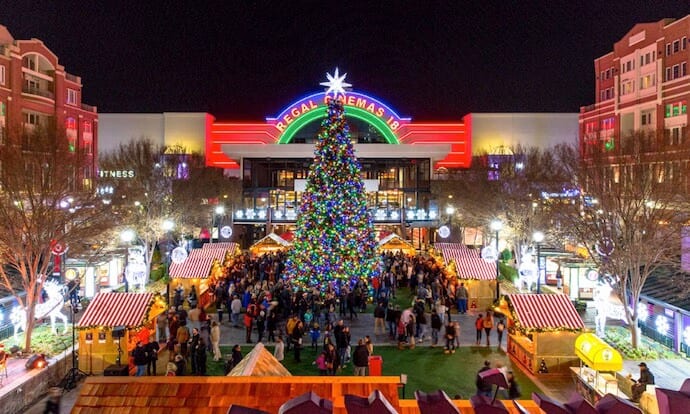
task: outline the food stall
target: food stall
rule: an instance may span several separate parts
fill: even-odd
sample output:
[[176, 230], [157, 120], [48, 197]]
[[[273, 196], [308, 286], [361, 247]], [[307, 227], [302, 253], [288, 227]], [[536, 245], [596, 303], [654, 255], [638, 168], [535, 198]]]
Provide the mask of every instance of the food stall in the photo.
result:
[[510, 294], [505, 297], [508, 312], [502, 311], [507, 316], [508, 336], [507, 347], [509, 356], [531, 374], [544, 373], [567, 372], [570, 367], [578, 364], [578, 357], [575, 352], [575, 341], [580, 334], [585, 331], [585, 325], [568, 296], [561, 294]]
[[580, 360], [580, 366], [571, 368], [578, 392], [593, 405], [607, 393], [619, 395], [617, 379], [615, 373], [623, 369], [623, 361], [619, 352], [614, 349], [601, 339], [592, 333], [583, 333], [575, 340], [575, 351]]
[[406, 241], [400, 236], [394, 233], [391, 233], [384, 237], [378, 242], [377, 247], [380, 252], [390, 252], [394, 254], [398, 252], [402, 252], [403, 254], [412, 256], [416, 254], [415, 247], [410, 243]]
[[495, 298], [496, 286], [496, 261], [487, 261], [480, 257], [479, 249], [471, 249], [460, 243], [435, 243], [434, 248], [435, 257], [439, 257], [444, 264], [449, 275], [455, 279], [455, 288], [462, 282], [469, 292], [467, 309], [482, 312], [492, 306]]
[[162, 297], [153, 293], [135, 293], [112, 292], [108, 293], [98, 293], [91, 302], [77, 324], [80, 355], [79, 360], [79, 366], [81, 370], [90, 374], [100, 374], [117, 375], [108, 372], [108, 367], [119, 366], [115, 370], [120, 375], [124, 375], [134, 368], [130, 360], [129, 354], [139, 340], [147, 344], [151, 334], [155, 333], [156, 317], [166, 309], [166, 303]]
[[259, 240], [255, 243], [249, 248], [250, 253], [254, 256], [260, 256], [267, 253], [271, 253], [276, 251], [280, 251], [288, 249], [292, 244], [284, 239], [278, 235], [274, 233], [269, 233], [268, 235]]

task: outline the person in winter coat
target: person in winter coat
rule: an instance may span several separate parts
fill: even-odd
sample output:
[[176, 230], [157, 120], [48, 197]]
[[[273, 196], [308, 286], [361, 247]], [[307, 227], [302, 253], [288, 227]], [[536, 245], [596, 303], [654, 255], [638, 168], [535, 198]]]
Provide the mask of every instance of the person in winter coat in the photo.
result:
[[207, 365], [206, 367], [207, 359], [207, 345], [204, 340], [204, 339], [200, 337], [197, 346], [195, 353], [196, 363], [196, 370], [197, 375], [204, 376], [206, 375]]
[[135, 349], [132, 352], [132, 356], [134, 360], [134, 364], [136, 367], [136, 376], [141, 376], [145, 375], [147, 364], [148, 366], [148, 358], [146, 350], [141, 341], [137, 341]]
[[368, 350], [364, 339], [359, 339], [357, 345], [354, 350], [352, 358], [354, 369], [354, 376], [366, 376], [367, 370], [369, 364], [368, 360], [370, 355]]
[[279, 336], [276, 341], [274, 349], [274, 357], [280, 362], [282, 362], [284, 358], [284, 350], [285, 348], [282, 336]]
[[455, 353], [455, 326], [450, 320], [449, 323], [445, 326], [445, 330], [444, 335], [445, 335], [446, 343], [444, 350], [445, 354]]
[[438, 343], [440, 330], [443, 326], [442, 320], [436, 309], [432, 309], [431, 318], [431, 336], [432, 340], [431, 347], [435, 347]]
[[314, 362], [317, 367], [319, 371], [319, 376], [324, 376], [328, 375], [328, 368], [326, 360], [326, 351], [324, 350], [319, 354]]

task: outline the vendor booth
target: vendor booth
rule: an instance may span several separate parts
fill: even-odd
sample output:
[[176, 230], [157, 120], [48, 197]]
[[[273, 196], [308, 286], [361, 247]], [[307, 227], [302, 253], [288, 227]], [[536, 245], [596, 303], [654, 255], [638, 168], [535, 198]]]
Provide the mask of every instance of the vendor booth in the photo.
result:
[[292, 244], [278, 235], [274, 233], [269, 233], [269, 234], [252, 245], [249, 249], [250, 253], [254, 256], [260, 256], [264, 254], [278, 251], [282, 251], [288, 249]]
[[561, 294], [512, 294], [506, 296], [508, 325], [509, 331], [507, 346], [509, 357], [524, 367], [530, 374], [561, 372], [567, 372], [570, 367], [578, 364], [578, 357], [575, 351], [575, 342], [577, 338], [585, 329], [585, 325], [568, 296]]
[[463, 282], [469, 293], [467, 307], [472, 311], [481, 312], [492, 306], [495, 300], [496, 284], [496, 262], [482, 259], [478, 249], [471, 249], [459, 243], [438, 243], [434, 244], [436, 257], [441, 259], [444, 264], [449, 275], [456, 280], [456, 286]]
[[406, 241], [400, 236], [394, 233], [391, 233], [380, 240], [377, 245], [379, 252], [390, 252], [394, 254], [400, 252], [406, 255], [414, 256], [416, 253], [414, 246], [410, 243]]
[[592, 333], [583, 333], [575, 340], [575, 351], [580, 361], [580, 366], [571, 368], [579, 393], [593, 405], [602, 397], [608, 393], [619, 395], [618, 385], [615, 373], [623, 369], [623, 361], [619, 352], [614, 349], [601, 339]]
[[225, 268], [230, 265], [231, 260], [238, 252], [237, 243], [207, 243], [200, 249], [193, 249], [188, 255], [184, 261], [171, 264], [169, 272], [171, 291], [177, 292], [179, 291], [182, 298], [186, 300], [194, 287], [197, 297], [197, 303], [201, 306], [206, 306], [210, 300], [208, 289], [213, 282], [224, 275]]
[[118, 367], [117, 371], [124, 375], [134, 368], [130, 361], [130, 351], [135, 348], [137, 340], [147, 344], [151, 334], [155, 333], [156, 317], [165, 310], [166, 306], [164, 299], [160, 296], [152, 293], [134, 293], [112, 292], [110, 293], [98, 293], [87, 307], [77, 326], [79, 333], [79, 367], [82, 371], [92, 374], [100, 374], [107, 373], [109, 367]]

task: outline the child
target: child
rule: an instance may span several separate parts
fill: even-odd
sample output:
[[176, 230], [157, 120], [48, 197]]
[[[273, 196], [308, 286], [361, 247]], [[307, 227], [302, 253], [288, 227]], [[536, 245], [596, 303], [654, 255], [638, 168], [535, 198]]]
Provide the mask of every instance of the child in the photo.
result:
[[319, 324], [318, 323], [314, 323], [311, 328], [310, 330], [311, 344], [312, 349], [316, 351], [318, 348], [318, 341], [321, 335], [320, 332]]
[[328, 372], [328, 368], [326, 360], [326, 353], [327, 352], [323, 351], [317, 357], [314, 363], [317, 367], [319, 371], [319, 375], [322, 376], [326, 376]]

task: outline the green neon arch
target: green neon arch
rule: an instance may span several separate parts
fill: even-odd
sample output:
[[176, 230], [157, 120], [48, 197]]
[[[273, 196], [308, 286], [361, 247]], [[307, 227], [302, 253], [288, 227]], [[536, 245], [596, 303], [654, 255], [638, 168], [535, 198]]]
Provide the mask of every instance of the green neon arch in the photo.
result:
[[[382, 119], [371, 113], [363, 109], [346, 105], [346, 117], [351, 117], [359, 119], [372, 125], [385, 139], [388, 144], [400, 144], [395, 134]], [[278, 144], [285, 144], [289, 143], [300, 129], [312, 121], [325, 117], [324, 109], [326, 105], [321, 105], [294, 120], [285, 130], [278, 141]]]

